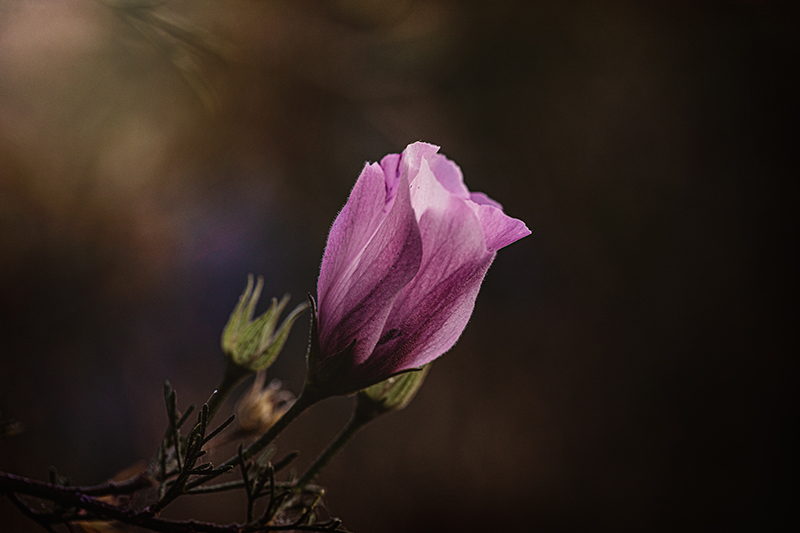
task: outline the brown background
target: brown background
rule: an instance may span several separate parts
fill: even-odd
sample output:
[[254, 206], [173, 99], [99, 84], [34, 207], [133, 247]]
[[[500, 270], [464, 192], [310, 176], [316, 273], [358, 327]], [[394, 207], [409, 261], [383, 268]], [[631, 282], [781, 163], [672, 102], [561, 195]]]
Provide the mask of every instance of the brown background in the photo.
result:
[[[796, 364], [789, 336], [796, 280], [789, 212], [796, 200], [798, 86], [792, 77], [798, 63], [797, 8], [770, 1], [453, 2], [442, 0], [235, 1], [169, 2], [156, 12], [196, 24], [201, 44], [225, 41], [223, 58], [182, 45], [98, 1], [15, 1], [0, 3], [0, 411], [24, 424], [25, 433], [0, 442], [0, 469], [43, 479], [52, 464], [75, 483], [100, 482], [155, 451], [163, 430], [162, 379], [172, 380], [183, 406], [206, 399], [222, 366], [218, 336], [249, 272], [265, 275], [267, 296], [291, 292], [298, 303], [314, 286], [327, 231], [362, 166], [419, 139], [434, 143], [462, 166], [468, 185], [501, 201], [510, 215], [524, 219], [534, 234], [500, 253], [484, 284], [473, 318], [458, 345], [435, 365], [421, 393], [408, 409], [375, 422], [323, 474], [328, 508], [355, 532], [502, 531], [753, 531], [796, 516], [789, 486], [796, 478]], [[316, 407], [278, 441], [280, 451], [303, 450], [297, 466], [302, 469], [346, 420], [352, 400], [339, 398]], [[241, 518], [242, 502], [234, 496], [176, 504], [169, 514], [227, 521]], [[301, 321], [272, 373], [295, 392], [302, 385], [305, 321]], [[5, 500], [0, 498], [0, 522], [4, 531], [34, 531]]]

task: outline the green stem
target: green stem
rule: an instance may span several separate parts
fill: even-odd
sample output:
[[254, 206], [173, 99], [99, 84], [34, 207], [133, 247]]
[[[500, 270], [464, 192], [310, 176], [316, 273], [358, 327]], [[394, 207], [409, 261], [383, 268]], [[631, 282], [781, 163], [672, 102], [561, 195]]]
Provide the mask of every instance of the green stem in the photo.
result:
[[296, 494], [301, 492], [305, 486], [313, 482], [322, 469], [337, 455], [359, 430], [376, 417], [360, 408], [358, 403], [351, 417], [346, 425], [340, 432], [292, 487], [292, 492]]
[[249, 373], [240, 367], [231, 363], [226, 360], [224, 374], [219, 384], [211, 397], [207, 403], [209, 408], [208, 422], [209, 424], [219, 410], [230, 393]]
[[[286, 413], [279, 419], [257, 440], [248, 446], [243, 452], [243, 457], [246, 461], [251, 458], [262, 450], [267, 446], [296, 418], [312, 405], [325, 398], [325, 396], [319, 394], [314, 390], [307, 388], [306, 387], [301, 394]], [[238, 458], [231, 458], [234, 462]]]

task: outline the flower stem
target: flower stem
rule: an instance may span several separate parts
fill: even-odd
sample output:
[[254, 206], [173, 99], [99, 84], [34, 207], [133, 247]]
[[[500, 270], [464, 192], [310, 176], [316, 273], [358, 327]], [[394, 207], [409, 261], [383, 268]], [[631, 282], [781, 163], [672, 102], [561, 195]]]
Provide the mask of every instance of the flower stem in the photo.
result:
[[315, 389], [310, 389], [306, 387], [297, 400], [292, 405], [288, 411], [279, 419], [257, 440], [244, 449], [243, 456], [245, 460], [249, 459], [269, 445], [290, 423], [312, 405], [325, 398], [325, 396], [318, 394]]
[[333, 457], [339, 453], [358, 431], [368, 423], [375, 418], [356, 407], [351, 417], [345, 426], [340, 432], [292, 487], [292, 491], [296, 494], [301, 492], [305, 486], [313, 482], [322, 469], [331, 461]]

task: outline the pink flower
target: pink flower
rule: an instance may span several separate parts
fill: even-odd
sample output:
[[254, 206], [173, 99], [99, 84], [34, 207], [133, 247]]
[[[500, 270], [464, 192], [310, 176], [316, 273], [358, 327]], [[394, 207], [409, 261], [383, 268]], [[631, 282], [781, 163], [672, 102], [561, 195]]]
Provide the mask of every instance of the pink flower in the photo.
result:
[[470, 318], [481, 283], [498, 250], [531, 233], [523, 222], [505, 215], [500, 205], [482, 193], [470, 192], [465, 186], [460, 168], [438, 152], [438, 146], [418, 142], [408, 146], [402, 154], [388, 154], [381, 162], [366, 165], [330, 231], [318, 282], [318, 309], [309, 360], [311, 382], [337, 394], [351, 393], [403, 371], [421, 366], [439, 357], [454, 345]]

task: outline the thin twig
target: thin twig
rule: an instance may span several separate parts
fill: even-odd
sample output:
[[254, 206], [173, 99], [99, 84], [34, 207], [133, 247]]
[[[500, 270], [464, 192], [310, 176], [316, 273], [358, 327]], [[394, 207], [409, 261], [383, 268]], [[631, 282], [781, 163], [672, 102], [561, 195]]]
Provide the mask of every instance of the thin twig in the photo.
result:
[[[52, 514], [36, 513], [19, 500], [16, 494], [23, 494], [47, 500], [66, 506], [82, 509], [89, 512], [91, 516], [81, 517], [81, 520], [114, 520], [160, 533], [254, 533], [289, 530], [293, 527], [260, 524], [248, 525], [235, 523], [225, 524], [217, 524], [192, 520], [175, 520], [158, 517], [146, 512], [127, 509], [101, 501], [81, 493], [73, 487], [62, 487], [6, 473], [0, 472], [0, 493], [4, 493], [21, 512], [44, 527], [47, 531], [54, 532], [50, 523], [64, 521], [66, 517], [60, 517]], [[321, 524], [314, 526], [297, 526], [293, 528], [299, 531], [332, 532], [347, 532], [342, 529], [327, 529]]]
[[183, 414], [178, 421], [176, 425], [178, 429], [184, 424], [190, 415], [194, 410], [195, 408], [195, 404], [190, 404], [186, 411]]
[[167, 407], [169, 427], [169, 432], [173, 442], [174, 446], [176, 460], [179, 465], [183, 462], [182, 461], [180, 450], [180, 434], [177, 425], [178, 420], [177, 407], [177, 395], [175, 391], [172, 387], [168, 380], [164, 382], [164, 391]]
[[229, 418], [218, 427], [210, 433], [204, 438], [203, 443], [204, 444], [208, 442], [229, 426], [235, 419], [235, 415], [231, 415]]
[[152, 486], [154, 481], [146, 474], [142, 474], [126, 480], [119, 482], [110, 481], [102, 484], [90, 486], [79, 486], [71, 487], [74, 491], [91, 496], [115, 495], [130, 494]]
[[291, 463], [294, 459], [298, 457], [300, 453], [299, 451], [292, 451], [285, 456], [280, 460], [274, 463], [273, 467], [276, 473], [280, 471]]
[[247, 499], [247, 523], [251, 523], [252, 519], [253, 505], [254, 501], [251, 482], [248, 476], [251, 465], [243, 458], [243, 445], [240, 444], [237, 451], [239, 460], [239, 464], [241, 472], [243, 485]]

